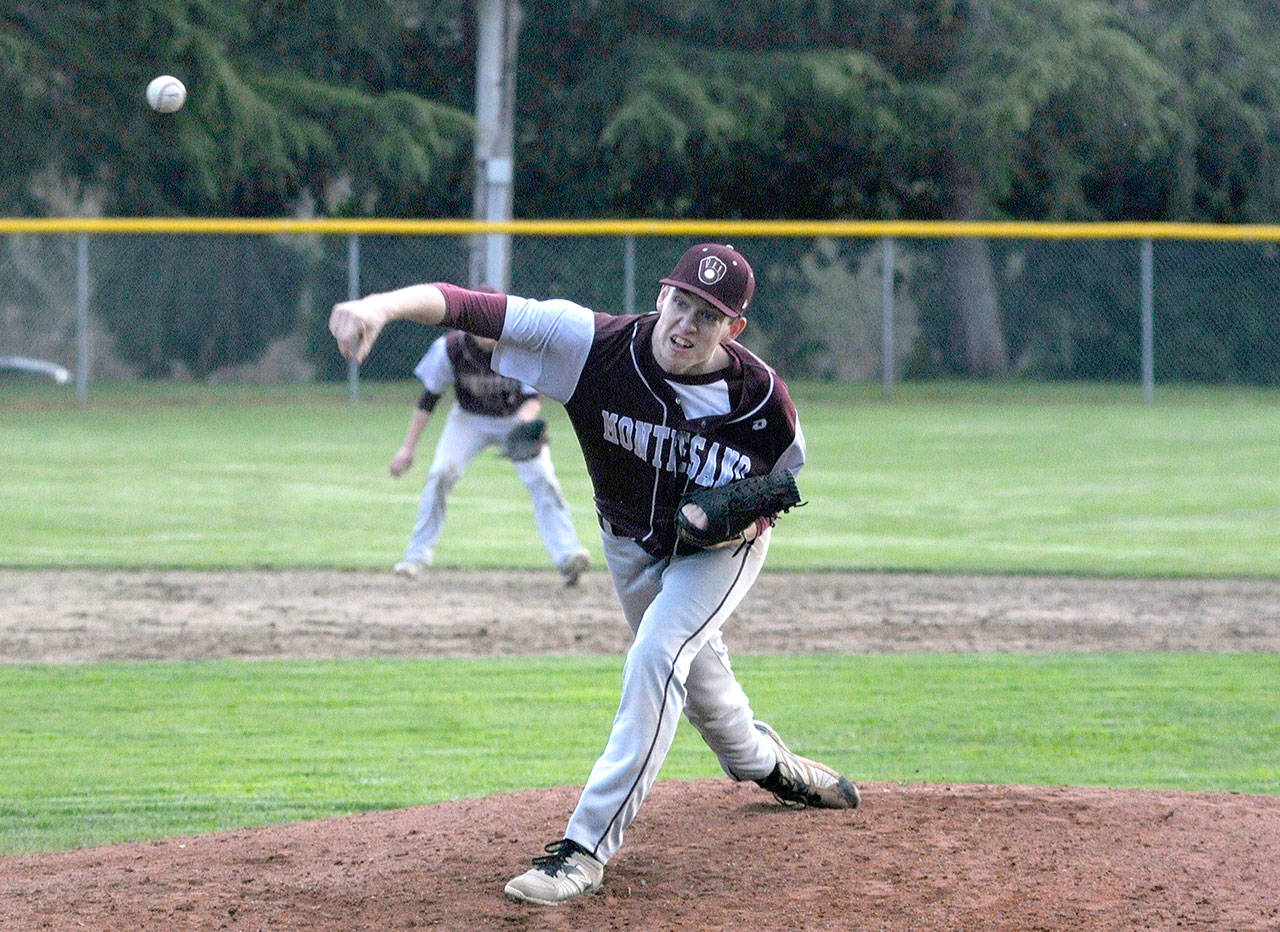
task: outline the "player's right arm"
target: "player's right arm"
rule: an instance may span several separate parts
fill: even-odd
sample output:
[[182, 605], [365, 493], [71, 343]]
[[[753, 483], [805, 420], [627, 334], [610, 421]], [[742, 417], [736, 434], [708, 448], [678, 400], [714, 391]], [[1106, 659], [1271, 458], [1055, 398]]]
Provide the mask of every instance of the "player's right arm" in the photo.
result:
[[414, 462], [418, 443], [442, 395], [455, 380], [455, 372], [448, 350], [448, 337], [442, 336], [435, 340], [414, 368], [414, 374], [422, 381], [424, 388], [411, 415], [403, 444], [392, 457], [389, 466], [390, 475], [397, 478], [407, 472]]
[[564, 300], [537, 301], [465, 289], [446, 283], [416, 285], [334, 305], [328, 326], [344, 357], [360, 362], [366, 359], [384, 325], [391, 320], [408, 320], [430, 325], [441, 325], [497, 340], [492, 362], [496, 372], [521, 381], [561, 403], [571, 397], [592, 345], [595, 316], [590, 310]]
[[446, 307], [445, 299], [439, 288], [432, 284], [418, 284], [386, 292], [372, 294], [358, 299], [334, 304], [329, 321], [329, 329], [344, 357], [359, 363], [366, 359], [383, 327], [391, 320], [409, 320], [428, 325], [439, 325], [445, 317]]

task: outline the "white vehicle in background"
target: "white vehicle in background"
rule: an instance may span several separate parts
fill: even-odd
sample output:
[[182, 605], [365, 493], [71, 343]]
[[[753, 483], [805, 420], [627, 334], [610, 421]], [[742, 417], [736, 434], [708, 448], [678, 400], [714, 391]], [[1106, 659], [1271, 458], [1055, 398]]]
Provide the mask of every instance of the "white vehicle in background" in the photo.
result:
[[69, 379], [69, 372], [65, 367], [48, 361], [10, 355], [0, 357], [0, 375], [5, 370], [15, 370], [49, 377], [59, 384], [65, 384]]

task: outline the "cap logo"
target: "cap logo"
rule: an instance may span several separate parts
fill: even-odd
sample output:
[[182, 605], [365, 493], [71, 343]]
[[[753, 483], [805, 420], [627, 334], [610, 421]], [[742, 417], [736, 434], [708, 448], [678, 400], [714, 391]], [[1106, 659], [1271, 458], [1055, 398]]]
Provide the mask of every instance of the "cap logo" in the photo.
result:
[[717, 256], [711, 255], [701, 258], [698, 267], [698, 280], [705, 285], [713, 285], [722, 280], [727, 272], [727, 264]]

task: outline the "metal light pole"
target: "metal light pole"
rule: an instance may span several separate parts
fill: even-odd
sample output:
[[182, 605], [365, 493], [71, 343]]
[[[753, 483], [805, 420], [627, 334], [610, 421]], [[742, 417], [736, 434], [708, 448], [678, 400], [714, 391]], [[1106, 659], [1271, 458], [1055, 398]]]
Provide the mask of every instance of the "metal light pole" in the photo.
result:
[[[520, 10], [516, 0], [477, 0], [477, 71], [475, 112], [477, 125], [474, 154], [475, 175], [473, 217], [478, 220], [502, 221], [511, 219], [513, 198], [513, 156], [515, 87]], [[472, 238], [469, 275], [471, 285], [486, 284], [505, 292], [510, 286], [510, 235], [505, 233], [488, 233]]]

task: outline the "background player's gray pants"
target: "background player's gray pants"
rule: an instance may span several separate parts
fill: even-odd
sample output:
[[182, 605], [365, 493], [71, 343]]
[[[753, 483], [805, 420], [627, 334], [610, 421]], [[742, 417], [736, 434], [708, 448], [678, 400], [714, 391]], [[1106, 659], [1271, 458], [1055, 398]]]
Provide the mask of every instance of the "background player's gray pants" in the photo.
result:
[[720, 632], [721, 626], [747, 593], [763, 565], [772, 532], [765, 531], [751, 546], [736, 553], [730, 547], [672, 559], [654, 559], [630, 539], [606, 533], [602, 533], [605, 556], [626, 617], [635, 635], [624, 669], [621, 701], [606, 748], [594, 766], [565, 834], [605, 862], [620, 848], [624, 834], [654, 782], [669, 749], [682, 711], [699, 731], [727, 774], [739, 781], [766, 777], [777, 762], [772, 745], [757, 732], [747, 696], [734, 676]]
[[[466, 412], [455, 403], [444, 423], [420, 501], [416, 522], [403, 557], [405, 561], [432, 562], [436, 543], [444, 527], [447, 497], [472, 460], [487, 446], [501, 446], [509, 431], [518, 421], [513, 417], [493, 417]], [[566, 558], [581, 549], [568, 506], [555, 473], [548, 447], [544, 447], [538, 457], [527, 461], [513, 464], [519, 477], [529, 491], [540, 538], [554, 565], [559, 567]]]

